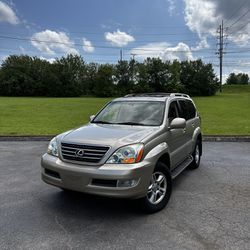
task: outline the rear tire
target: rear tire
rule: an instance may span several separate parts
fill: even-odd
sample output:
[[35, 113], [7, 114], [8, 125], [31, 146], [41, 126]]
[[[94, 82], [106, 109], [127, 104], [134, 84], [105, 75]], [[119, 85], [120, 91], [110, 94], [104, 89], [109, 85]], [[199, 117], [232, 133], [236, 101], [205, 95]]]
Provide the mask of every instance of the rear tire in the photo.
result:
[[197, 140], [194, 150], [192, 154], [193, 158], [193, 160], [189, 166], [190, 169], [196, 169], [198, 168], [200, 164], [201, 154], [201, 142], [198, 140]]
[[168, 168], [164, 163], [160, 162], [158, 162], [152, 174], [151, 180], [147, 192], [148, 190], [147, 195], [139, 200], [141, 209], [147, 213], [154, 213], [159, 211], [163, 209], [167, 204], [170, 198], [172, 190], [172, 179], [171, 174]]

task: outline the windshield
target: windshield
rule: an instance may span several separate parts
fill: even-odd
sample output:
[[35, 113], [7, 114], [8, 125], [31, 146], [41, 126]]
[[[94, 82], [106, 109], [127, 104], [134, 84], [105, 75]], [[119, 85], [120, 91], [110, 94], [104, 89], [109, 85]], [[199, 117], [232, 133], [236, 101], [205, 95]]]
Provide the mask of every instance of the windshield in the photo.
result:
[[107, 105], [95, 118], [91, 123], [115, 124], [131, 125], [152, 126], [158, 126], [162, 124], [164, 115], [165, 106], [165, 102], [155, 101], [114, 101]]

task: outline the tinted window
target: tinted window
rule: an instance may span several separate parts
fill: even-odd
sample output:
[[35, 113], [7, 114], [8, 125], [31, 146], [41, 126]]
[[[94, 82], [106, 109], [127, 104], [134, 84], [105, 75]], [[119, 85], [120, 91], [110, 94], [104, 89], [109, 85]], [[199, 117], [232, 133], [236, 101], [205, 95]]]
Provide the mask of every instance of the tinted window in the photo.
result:
[[175, 100], [173, 103], [172, 101], [169, 107], [168, 117], [170, 122], [175, 118], [179, 117], [178, 116], [178, 108], [177, 103]]
[[187, 101], [188, 108], [189, 118], [190, 119], [194, 118], [196, 115], [196, 110], [192, 102], [191, 101]]
[[196, 111], [194, 106], [192, 102], [188, 100], [179, 100], [179, 102], [181, 109], [180, 117], [185, 119], [188, 120], [194, 118], [196, 114]]

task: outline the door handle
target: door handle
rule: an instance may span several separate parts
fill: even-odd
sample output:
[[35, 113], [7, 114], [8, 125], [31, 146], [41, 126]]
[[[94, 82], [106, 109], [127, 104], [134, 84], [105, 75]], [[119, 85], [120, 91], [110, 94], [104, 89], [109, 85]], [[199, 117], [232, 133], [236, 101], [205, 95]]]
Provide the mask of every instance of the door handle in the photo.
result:
[[195, 127], [195, 125], [196, 124], [192, 123], [192, 127]]
[[183, 133], [186, 133], [186, 128], [184, 128], [183, 131]]

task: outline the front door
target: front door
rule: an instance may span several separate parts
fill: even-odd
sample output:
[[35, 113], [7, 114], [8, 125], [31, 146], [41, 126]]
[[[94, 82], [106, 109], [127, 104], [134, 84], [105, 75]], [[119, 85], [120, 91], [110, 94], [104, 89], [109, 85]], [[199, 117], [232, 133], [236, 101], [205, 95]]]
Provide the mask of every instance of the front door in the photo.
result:
[[[180, 163], [184, 161], [184, 160], [187, 156], [187, 142], [186, 129], [172, 129], [168, 131], [167, 136], [167, 143], [168, 143], [171, 160], [171, 164], [173, 168], [177, 166]], [[168, 124], [170, 125], [171, 121], [175, 118], [179, 117], [179, 113], [180, 113], [178, 106], [177, 101], [172, 101], [170, 104], [168, 114], [168, 120], [169, 120]]]

